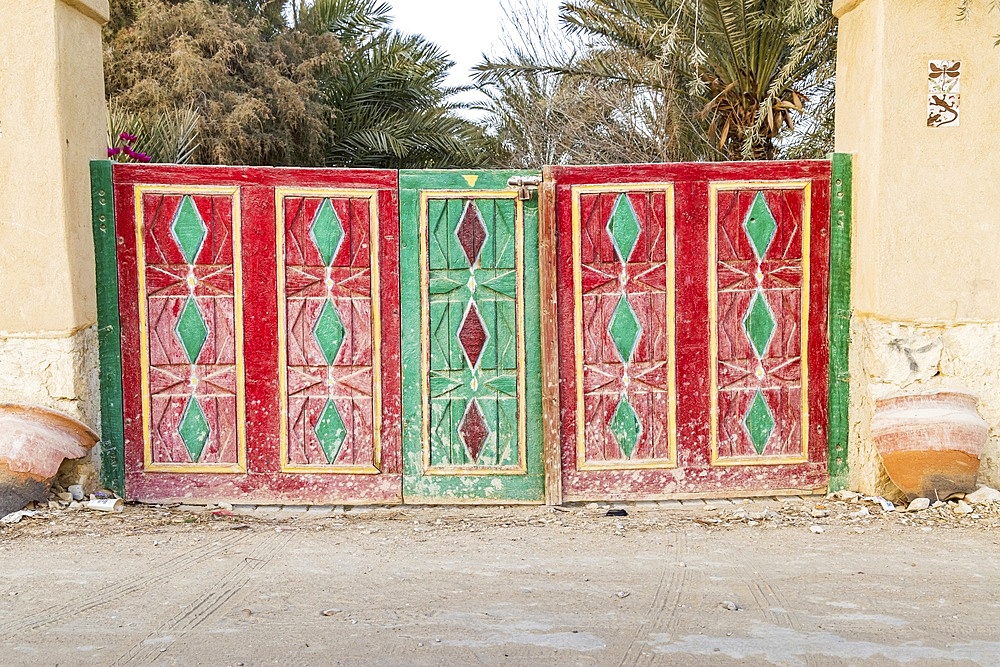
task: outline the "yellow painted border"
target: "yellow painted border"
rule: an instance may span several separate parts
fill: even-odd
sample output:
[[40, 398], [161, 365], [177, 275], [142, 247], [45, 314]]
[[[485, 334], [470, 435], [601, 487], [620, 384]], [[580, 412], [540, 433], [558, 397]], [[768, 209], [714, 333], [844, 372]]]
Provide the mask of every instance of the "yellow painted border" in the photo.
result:
[[[296, 188], [275, 188], [277, 287], [278, 309], [277, 323], [278, 347], [279, 399], [280, 403], [279, 426], [281, 473], [348, 474], [381, 474], [381, 440], [382, 418], [381, 383], [381, 332], [379, 254], [380, 235], [378, 209], [378, 191], [371, 189], [348, 189]], [[371, 465], [333, 465], [325, 464], [295, 465], [288, 462], [287, 324], [287, 310], [285, 286], [285, 242], [284, 199], [292, 196], [309, 197], [365, 199], [369, 200], [370, 232], [371, 310], [372, 344], [372, 387], [373, 409], [372, 419], [373, 461]]]
[[[711, 465], [716, 467], [791, 464], [808, 462], [809, 428], [808, 389], [808, 345], [810, 262], [811, 181], [755, 181], [721, 182], [710, 184], [709, 203], [709, 301], [710, 335]], [[736, 191], [741, 190], [802, 190], [804, 194], [802, 229], [802, 260], [800, 348], [801, 380], [801, 432], [802, 452], [801, 456], [719, 457], [718, 450], [718, 286], [717, 256], [718, 194], [723, 191]]]
[[[674, 186], [673, 182], [645, 183], [629, 183], [571, 186], [574, 296], [574, 321], [577, 400], [577, 470], [612, 470], [667, 469], [676, 467], [677, 437], [676, 410], [677, 406], [676, 375], [675, 295], [676, 287], [675, 264], [675, 229]], [[580, 199], [582, 194], [592, 194], [642, 192], [659, 192], [666, 192], [667, 294], [667, 311], [666, 316], [669, 353], [668, 362], [668, 407], [667, 424], [669, 458], [631, 462], [613, 461], [590, 461], [586, 459], [584, 392], [583, 307], [582, 282], [581, 213]]]
[[[527, 474], [525, 376], [524, 270], [523, 248], [524, 244], [524, 215], [523, 204], [514, 190], [471, 191], [467, 190], [426, 190], [421, 192], [419, 223], [421, 306], [422, 434], [422, 471], [424, 475], [454, 476], [477, 475], [523, 475]], [[428, 237], [429, 227], [429, 203], [430, 199], [453, 200], [509, 199], [515, 201], [515, 241], [516, 293], [515, 304], [517, 321], [518, 385], [518, 466], [432, 466], [430, 462], [430, 372]]]
[[[246, 473], [245, 388], [243, 349], [242, 278], [241, 245], [241, 214], [239, 186], [223, 186], [189, 185], [185, 186], [144, 184], [134, 186], [138, 298], [142, 412], [145, 472], [196, 473]], [[158, 463], [153, 461], [151, 435], [151, 405], [149, 371], [149, 336], [145, 271], [144, 225], [142, 199], [145, 194], [182, 195], [226, 195], [232, 198], [232, 227], [233, 249], [235, 362], [237, 379], [236, 395], [237, 464], [208, 464]]]

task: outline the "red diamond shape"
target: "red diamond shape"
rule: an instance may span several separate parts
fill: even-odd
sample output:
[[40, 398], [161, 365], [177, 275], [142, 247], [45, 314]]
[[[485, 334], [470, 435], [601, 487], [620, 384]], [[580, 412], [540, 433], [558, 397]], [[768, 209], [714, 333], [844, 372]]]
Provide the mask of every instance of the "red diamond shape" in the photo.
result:
[[487, 342], [489, 334], [485, 327], [475, 302], [471, 301], [457, 333], [457, 337], [471, 368], [475, 369]]
[[455, 230], [455, 234], [468, 260], [470, 267], [474, 266], [478, 259], [487, 237], [488, 231], [483, 221], [480, 213], [474, 202], [470, 200], [466, 205], [459, 223]]
[[483, 414], [476, 400], [472, 399], [468, 404], [464, 415], [458, 426], [459, 436], [468, 451], [473, 462], [477, 461], [490, 431]]

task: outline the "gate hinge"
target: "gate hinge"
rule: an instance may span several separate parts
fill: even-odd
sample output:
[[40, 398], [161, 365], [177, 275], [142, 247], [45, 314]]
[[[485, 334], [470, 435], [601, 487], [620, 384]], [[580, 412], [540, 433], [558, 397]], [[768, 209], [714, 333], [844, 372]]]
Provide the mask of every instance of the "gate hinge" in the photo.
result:
[[532, 194], [532, 190], [537, 190], [542, 181], [542, 176], [513, 176], [508, 181], [508, 187], [518, 188], [518, 200], [525, 201], [531, 199]]

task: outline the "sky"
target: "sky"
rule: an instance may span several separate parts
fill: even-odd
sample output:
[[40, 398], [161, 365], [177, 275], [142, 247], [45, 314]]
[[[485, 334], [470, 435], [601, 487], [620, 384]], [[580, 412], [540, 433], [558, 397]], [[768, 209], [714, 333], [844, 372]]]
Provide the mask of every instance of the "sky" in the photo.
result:
[[[471, 68], [480, 62], [483, 53], [498, 52], [504, 28], [505, 16], [501, 8], [501, 0], [387, 0], [393, 8], [394, 27], [404, 32], [422, 34], [448, 52], [455, 64], [447, 81], [448, 85], [465, 85], [471, 83]], [[554, 30], [556, 13], [560, 0], [542, 0], [548, 8]]]

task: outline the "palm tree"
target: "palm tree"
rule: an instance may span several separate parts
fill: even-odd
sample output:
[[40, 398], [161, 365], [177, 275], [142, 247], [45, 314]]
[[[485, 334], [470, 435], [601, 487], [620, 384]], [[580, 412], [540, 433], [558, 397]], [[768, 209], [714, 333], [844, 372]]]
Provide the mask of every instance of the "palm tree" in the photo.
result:
[[318, 0], [301, 19], [337, 35], [344, 51], [344, 60], [322, 81], [323, 100], [334, 110], [331, 147], [327, 155], [328, 165], [393, 168], [467, 166], [475, 163], [483, 146], [481, 130], [455, 113], [460, 106], [449, 99], [458, 90], [445, 86], [444, 81], [452, 64], [445, 52], [421, 36], [403, 34], [390, 28], [389, 5], [375, 0]]
[[565, 35], [552, 30], [547, 8], [541, 0], [510, 0], [503, 5], [508, 25], [502, 45], [508, 54], [505, 61], [492, 62], [489, 58], [477, 68], [478, 88], [486, 99], [478, 108], [485, 112], [482, 122], [492, 143], [493, 159], [497, 165], [531, 168], [547, 164], [665, 161], [676, 156], [670, 143], [663, 97], [657, 92], [611, 81], [550, 71], [537, 67], [538, 63], [576, 63], [581, 46]]
[[[802, 151], [796, 147], [808, 146], [819, 152], [832, 124], [833, 75], [835, 70], [836, 24], [826, 3], [816, 0], [567, 0], [561, 7], [561, 21], [570, 34], [586, 41], [584, 56], [563, 63], [500, 61], [485, 64], [484, 70], [516, 74], [541, 71], [629, 87], [647, 99], [657, 100], [662, 107], [663, 126], [670, 132], [671, 159], [769, 159]], [[797, 128], [796, 119], [806, 121]]]

